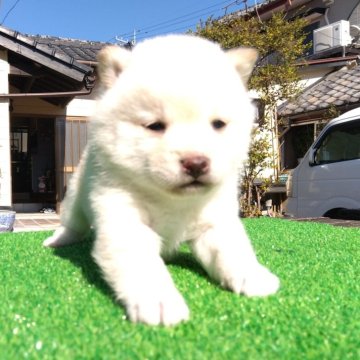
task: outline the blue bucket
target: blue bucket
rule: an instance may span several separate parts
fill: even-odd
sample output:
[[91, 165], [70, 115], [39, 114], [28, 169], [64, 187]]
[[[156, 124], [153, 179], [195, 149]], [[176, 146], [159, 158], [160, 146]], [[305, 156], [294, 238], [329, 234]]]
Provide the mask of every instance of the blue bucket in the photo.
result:
[[15, 211], [7, 210], [0, 210], [0, 232], [9, 232], [13, 231], [13, 230], [15, 219], [16, 212]]

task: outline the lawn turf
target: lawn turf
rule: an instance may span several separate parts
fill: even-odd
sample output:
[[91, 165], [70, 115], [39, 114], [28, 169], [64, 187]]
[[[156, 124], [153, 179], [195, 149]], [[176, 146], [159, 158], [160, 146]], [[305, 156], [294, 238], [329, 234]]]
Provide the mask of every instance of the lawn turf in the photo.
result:
[[247, 298], [235, 295], [220, 288], [207, 277], [185, 248], [173, 263], [168, 266], [178, 288], [184, 296], [191, 310], [191, 321], [171, 328], [155, 327], [129, 323], [122, 308], [113, 299], [111, 291], [103, 280], [90, 255], [91, 241], [55, 250], [44, 248], [40, 244], [52, 232], [16, 233], [0, 234], [0, 359], [195, 359], [360, 359], [360, 261], [359, 251], [360, 229], [335, 227], [324, 224], [294, 222], [280, 219], [261, 218], [244, 220], [245, 225], [261, 262], [265, 264], [280, 277], [282, 286], [278, 294], [265, 298]]

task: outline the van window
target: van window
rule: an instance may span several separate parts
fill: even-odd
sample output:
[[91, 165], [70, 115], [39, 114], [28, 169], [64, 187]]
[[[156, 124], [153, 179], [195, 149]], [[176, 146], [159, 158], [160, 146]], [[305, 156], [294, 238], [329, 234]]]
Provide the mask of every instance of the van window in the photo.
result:
[[325, 164], [329, 163], [352, 160], [356, 159], [360, 159], [360, 120], [356, 120], [331, 127], [324, 135], [315, 149], [315, 165]]

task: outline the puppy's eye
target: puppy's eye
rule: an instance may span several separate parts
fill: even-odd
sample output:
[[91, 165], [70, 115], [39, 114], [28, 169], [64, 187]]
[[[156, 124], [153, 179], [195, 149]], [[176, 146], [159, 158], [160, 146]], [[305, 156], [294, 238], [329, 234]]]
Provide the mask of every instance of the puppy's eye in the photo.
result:
[[214, 130], [219, 130], [225, 128], [227, 124], [223, 121], [224, 120], [216, 119], [212, 121], [211, 124]]
[[165, 131], [167, 126], [165, 122], [161, 121], [157, 121], [145, 126], [145, 128], [150, 130], [154, 132], [163, 132]]

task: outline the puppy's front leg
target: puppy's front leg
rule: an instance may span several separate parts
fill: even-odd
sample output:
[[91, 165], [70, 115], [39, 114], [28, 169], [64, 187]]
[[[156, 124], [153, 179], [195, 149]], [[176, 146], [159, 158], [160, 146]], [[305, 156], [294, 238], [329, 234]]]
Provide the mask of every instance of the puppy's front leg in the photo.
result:
[[[117, 298], [125, 305], [129, 319], [134, 322], [141, 322], [152, 325], [174, 325], [189, 318], [189, 311], [185, 301], [176, 288], [166, 267], [160, 255], [161, 240], [158, 235], [134, 216], [132, 209], [125, 209], [121, 210], [117, 209], [116, 217], [114, 213], [102, 214], [97, 224], [97, 233], [93, 251], [93, 257], [100, 267], [106, 279], [113, 289]], [[106, 206], [101, 208], [106, 209]]]
[[207, 230], [191, 243], [194, 254], [201, 263], [210, 276], [219, 282], [222, 286], [240, 294], [248, 296], [266, 296], [275, 293], [279, 287], [279, 279], [266, 268], [258, 262], [249, 240], [238, 217], [231, 221], [225, 221], [224, 223], [214, 222]]

